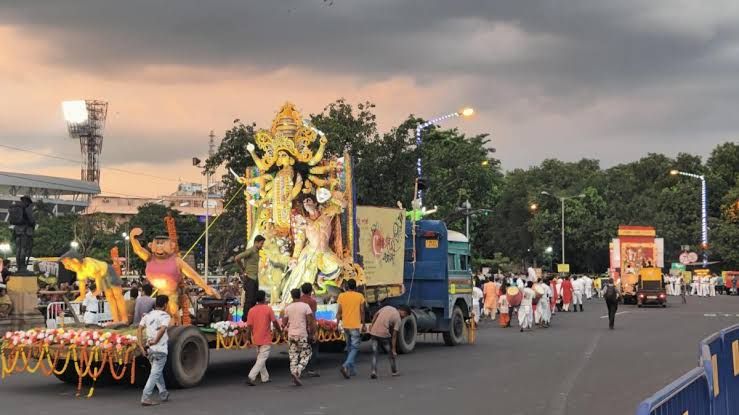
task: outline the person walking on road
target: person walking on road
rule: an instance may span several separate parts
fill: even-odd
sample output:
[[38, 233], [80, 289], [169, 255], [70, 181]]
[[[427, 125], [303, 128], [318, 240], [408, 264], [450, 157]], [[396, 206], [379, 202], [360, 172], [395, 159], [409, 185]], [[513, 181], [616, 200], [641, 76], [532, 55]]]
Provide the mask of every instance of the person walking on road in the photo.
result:
[[380, 348], [389, 349], [389, 357], [392, 376], [398, 376], [399, 374], [396, 361], [397, 357], [397, 338], [399, 333], [402, 320], [410, 314], [410, 307], [403, 305], [397, 308], [388, 305], [381, 308], [375, 315], [369, 329], [369, 333], [371, 337], [372, 350], [371, 373], [370, 378], [377, 379], [377, 361]]
[[607, 307], [608, 311], [609, 325], [609, 329], [614, 329], [615, 320], [615, 316], [617, 312], [619, 298], [620, 296], [617, 289], [614, 284], [612, 278], [609, 278], [603, 291], [603, 296], [606, 302]]
[[[319, 361], [319, 344], [314, 335], [311, 339], [311, 357], [305, 369], [305, 375], [309, 377], [321, 377], [318, 369]], [[313, 313], [314, 318], [313, 321], [313, 334], [317, 333], [317, 319], [316, 315], [317, 309], [317, 301], [312, 297], [313, 287], [311, 283], [304, 283], [301, 287], [302, 294], [299, 300], [309, 305]]]
[[347, 379], [356, 375], [355, 361], [359, 351], [361, 331], [364, 322], [365, 306], [365, 299], [363, 295], [356, 291], [356, 281], [350, 278], [347, 282], [347, 290], [339, 295], [337, 299], [338, 307], [336, 317], [340, 322], [343, 328], [346, 342], [347, 357], [340, 369], [341, 374]]
[[682, 303], [685, 304], [687, 303], [686, 294], [686, 288], [684, 279], [681, 277], [679, 277], [679, 282], [680, 295], [682, 299]]
[[532, 288], [534, 282], [528, 281], [526, 284], [526, 288], [523, 289], [523, 296], [518, 311], [518, 320], [521, 333], [526, 329], [531, 329], [533, 326], [533, 299], [536, 294]]
[[160, 402], [165, 402], [169, 400], [169, 393], [166, 388], [163, 372], [168, 356], [168, 340], [167, 329], [170, 324], [171, 316], [165, 311], [168, 301], [168, 297], [164, 295], [158, 295], [155, 300], [155, 309], [144, 315], [139, 324], [138, 329], [138, 335], [139, 345], [142, 345], [143, 353], [148, 359], [151, 365], [151, 369], [141, 397], [141, 405], [146, 406], [158, 405], [160, 403], [151, 399], [155, 388], [158, 389]]
[[499, 323], [500, 327], [505, 328], [510, 327], [510, 314], [509, 312], [510, 308], [506, 292], [507, 287], [505, 283], [501, 286], [500, 290], [498, 302], [498, 307], [500, 315], [499, 318]]
[[287, 330], [289, 350], [290, 369], [293, 382], [296, 386], [303, 386], [300, 378], [311, 357], [311, 345], [309, 339], [312, 339], [314, 334], [313, 330], [315, 325], [314, 320], [314, 316], [310, 306], [304, 302], [300, 301], [301, 293], [301, 289], [296, 288], [291, 290], [291, 295], [293, 302], [286, 306], [282, 313], [283, 328]]
[[583, 277], [573, 276], [574, 280], [572, 283], [573, 291], [573, 306], [575, 312], [577, 312], [578, 304], [580, 308], [580, 312], [583, 312], [583, 297], [585, 289], [585, 282]]
[[497, 308], [499, 288], [499, 284], [491, 279], [483, 285], [484, 303], [484, 307], [483, 314], [490, 317], [490, 320], [495, 320]]
[[562, 309], [566, 312], [570, 311], [570, 306], [573, 300], [573, 285], [568, 275], [564, 280], [561, 285], [561, 293], [563, 301], [563, 305]]
[[269, 374], [266, 368], [266, 363], [269, 357], [272, 343], [272, 333], [270, 327], [280, 334], [280, 327], [272, 309], [269, 305], [265, 304], [266, 298], [266, 293], [262, 290], [257, 290], [255, 294], [256, 305], [250, 308], [246, 322], [246, 336], [250, 343], [257, 347], [257, 360], [249, 373], [246, 383], [249, 386], [255, 386], [256, 377], [259, 375], [262, 383], [269, 383]]
[[243, 318], [246, 318], [250, 309], [257, 303], [256, 294], [259, 289], [258, 275], [259, 263], [260, 258], [259, 254], [265, 242], [265, 238], [261, 235], [256, 235], [252, 246], [234, 257], [236, 263], [242, 273], [242, 282], [245, 296], [243, 310]]

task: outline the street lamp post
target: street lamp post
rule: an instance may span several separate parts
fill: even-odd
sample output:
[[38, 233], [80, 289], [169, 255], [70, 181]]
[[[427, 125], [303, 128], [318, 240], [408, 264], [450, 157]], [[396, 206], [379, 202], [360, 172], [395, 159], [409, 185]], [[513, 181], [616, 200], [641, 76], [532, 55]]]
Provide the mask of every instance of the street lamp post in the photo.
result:
[[542, 191], [541, 194], [553, 197], [560, 200], [561, 204], [561, 263], [564, 264], [566, 263], [565, 258], [565, 201], [570, 199], [577, 198], [583, 198], [586, 196], [584, 194], [580, 194], [576, 196], [572, 196], [566, 197], [562, 196], [558, 197], [553, 195], [546, 191]]
[[701, 243], [703, 250], [703, 265], [705, 268], [708, 264], [708, 238], [707, 215], [707, 190], [705, 176], [675, 170], [671, 170], [670, 175], [679, 175], [699, 179], [701, 182]]
[[[424, 123], [420, 124], [416, 127], [416, 144], [418, 149], [420, 149], [422, 142], [422, 132], [425, 128], [449, 119], [460, 117], [471, 117], [474, 113], [474, 108], [467, 107], [458, 111], [434, 118]], [[420, 151], [419, 152], [416, 168], [417, 168], [417, 176], [419, 180], [422, 176], [422, 163]], [[418, 190], [416, 197], [420, 200], [422, 199], [422, 190]]]

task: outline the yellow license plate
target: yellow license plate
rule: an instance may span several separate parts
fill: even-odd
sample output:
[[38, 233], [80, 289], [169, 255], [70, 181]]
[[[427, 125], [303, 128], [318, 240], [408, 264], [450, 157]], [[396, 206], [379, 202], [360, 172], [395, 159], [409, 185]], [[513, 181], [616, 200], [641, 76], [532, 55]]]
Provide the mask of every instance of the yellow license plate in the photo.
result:
[[438, 240], [430, 239], [425, 241], [425, 247], [433, 249], [434, 248], [438, 248], [439, 246], [439, 242]]

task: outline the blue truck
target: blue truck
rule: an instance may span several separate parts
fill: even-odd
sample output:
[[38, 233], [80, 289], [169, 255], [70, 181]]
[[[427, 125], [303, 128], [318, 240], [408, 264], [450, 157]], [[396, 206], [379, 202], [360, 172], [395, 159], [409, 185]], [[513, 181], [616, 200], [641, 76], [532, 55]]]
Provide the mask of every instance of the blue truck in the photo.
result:
[[402, 289], [398, 292], [377, 290], [369, 281], [364, 290], [369, 304], [368, 310], [370, 315], [383, 304], [400, 305], [408, 305], [413, 313], [403, 320], [398, 341], [399, 353], [410, 353], [415, 347], [418, 333], [442, 333], [445, 344], [452, 346], [463, 343], [467, 336], [467, 322], [471, 315], [472, 307], [472, 288], [473, 288], [469, 242], [463, 234], [452, 230], [448, 230], [444, 222], [435, 220], [422, 220], [415, 222], [405, 221], [405, 254], [402, 281]]

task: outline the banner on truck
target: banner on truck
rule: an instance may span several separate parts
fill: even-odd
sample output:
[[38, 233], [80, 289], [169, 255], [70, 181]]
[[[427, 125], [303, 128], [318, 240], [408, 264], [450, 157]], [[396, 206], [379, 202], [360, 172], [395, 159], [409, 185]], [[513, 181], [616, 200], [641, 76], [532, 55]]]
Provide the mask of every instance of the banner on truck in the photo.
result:
[[397, 209], [362, 206], [358, 206], [356, 211], [358, 228], [359, 254], [362, 259], [367, 286], [386, 285], [399, 285], [403, 283], [405, 244], [405, 215], [403, 210]]

